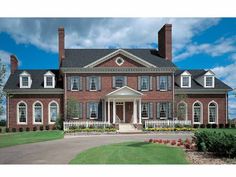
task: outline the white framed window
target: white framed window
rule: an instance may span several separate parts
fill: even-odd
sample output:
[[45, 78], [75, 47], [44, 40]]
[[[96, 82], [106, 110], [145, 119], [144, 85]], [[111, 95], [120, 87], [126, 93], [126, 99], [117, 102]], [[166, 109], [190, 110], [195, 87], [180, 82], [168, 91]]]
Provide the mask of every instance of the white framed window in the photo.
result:
[[147, 103], [142, 103], [141, 106], [141, 113], [142, 119], [149, 119], [149, 104]]
[[141, 86], [141, 91], [148, 91], [149, 89], [149, 76], [141, 76], [141, 84], [140, 82]]
[[48, 114], [48, 118], [49, 124], [54, 124], [56, 121], [59, 115], [59, 106], [57, 102], [56, 101], [52, 101], [49, 103], [48, 112], [49, 110]]
[[98, 89], [98, 78], [94, 76], [90, 76], [92, 77], [89, 77], [89, 87], [90, 91], [97, 91]]
[[211, 101], [208, 105], [208, 123], [211, 124], [217, 124], [218, 120], [218, 106], [216, 102], [215, 101]]
[[193, 123], [196, 124], [200, 124], [203, 116], [203, 112], [202, 103], [198, 101], [197, 101], [193, 103]]
[[79, 77], [75, 76], [73, 77], [71, 77], [71, 90], [74, 91], [78, 91], [79, 90], [79, 86], [80, 82], [79, 84], [80, 80], [79, 82]]
[[43, 122], [43, 104], [41, 102], [37, 101], [33, 104], [33, 124], [42, 124]]
[[181, 88], [191, 88], [191, 75], [188, 71], [184, 71], [181, 75], [180, 81], [181, 83], [180, 82]]
[[187, 103], [186, 103], [182, 101], [178, 104], [178, 109], [177, 116], [179, 120], [187, 120]]
[[125, 85], [124, 82], [124, 76], [115, 76], [115, 88], [119, 88], [124, 86]]
[[48, 71], [48, 72], [44, 74], [44, 88], [55, 88], [55, 74], [50, 71]]
[[214, 76], [205, 76], [204, 79], [204, 87], [209, 88], [213, 88], [214, 86]]
[[17, 105], [17, 124], [27, 124], [27, 105], [24, 101], [20, 101]]
[[167, 91], [167, 81], [168, 77], [166, 76], [160, 76], [160, 82], [159, 80], [160, 87], [160, 91]]
[[98, 119], [98, 103], [89, 103], [89, 113], [90, 119]]
[[21, 73], [20, 76], [20, 88], [30, 88], [32, 83], [31, 77], [29, 73], [25, 71]]
[[120, 57], [117, 57], [115, 61], [118, 66], [120, 66], [124, 63], [124, 59]]
[[160, 119], [167, 119], [168, 111], [168, 103], [164, 102], [161, 102], [160, 105], [159, 109], [160, 113]]

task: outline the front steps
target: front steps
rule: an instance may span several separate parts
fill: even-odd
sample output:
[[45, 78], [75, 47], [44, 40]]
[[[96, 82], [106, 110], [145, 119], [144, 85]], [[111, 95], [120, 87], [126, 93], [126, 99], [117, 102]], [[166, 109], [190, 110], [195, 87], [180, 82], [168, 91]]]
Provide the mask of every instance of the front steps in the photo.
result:
[[127, 123], [119, 123], [119, 130], [117, 130], [117, 132], [122, 134], [123, 133], [127, 134], [138, 133], [142, 133], [142, 130], [138, 130], [133, 124]]

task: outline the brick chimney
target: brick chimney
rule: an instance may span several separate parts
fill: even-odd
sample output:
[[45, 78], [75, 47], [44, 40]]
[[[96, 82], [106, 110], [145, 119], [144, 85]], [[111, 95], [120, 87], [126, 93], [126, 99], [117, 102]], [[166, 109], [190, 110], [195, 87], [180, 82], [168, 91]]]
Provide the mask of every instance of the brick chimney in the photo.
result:
[[64, 44], [65, 46], [64, 39], [65, 35], [64, 31], [64, 27], [60, 27], [59, 29], [58, 27], [58, 38], [59, 46], [58, 44], [59, 50], [59, 67], [61, 66], [62, 62], [62, 61], [65, 57]]
[[15, 55], [11, 55], [10, 57], [10, 61], [11, 67], [10, 65], [11, 69], [11, 74], [15, 74], [14, 73], [18, 68], [18, 60], [16, 56]]
[[158, 35], [158, 45], [159, 55], [167, 60], [172, 61], [172, 25], [170, 24], [166, 24], [159, 30]]

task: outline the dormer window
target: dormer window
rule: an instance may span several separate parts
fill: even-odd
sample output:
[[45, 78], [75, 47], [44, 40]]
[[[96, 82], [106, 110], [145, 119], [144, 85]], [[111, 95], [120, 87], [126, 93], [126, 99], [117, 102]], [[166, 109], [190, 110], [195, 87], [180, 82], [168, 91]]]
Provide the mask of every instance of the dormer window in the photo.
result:
[[215, 84], [215, 80], [214, 73], [211, 71], [207, 71], [209, 72], [205, 73], [204, 78], [204, 87], [207, 88], [214, 88]]
[[181, 76], [181, 88], [191, 88], [191, 74], [187, 71], [186, 71], [182, 73]]
[[48, 71], [48, 72], [44, 74], [44, 88], [54, 88], [55, 86], [55, 75], [50, 71]]
[[29, 73], [25, 71], [21, 73], [20, 76], [20, 88], [30, 88], [31, 86], [32, 81]]

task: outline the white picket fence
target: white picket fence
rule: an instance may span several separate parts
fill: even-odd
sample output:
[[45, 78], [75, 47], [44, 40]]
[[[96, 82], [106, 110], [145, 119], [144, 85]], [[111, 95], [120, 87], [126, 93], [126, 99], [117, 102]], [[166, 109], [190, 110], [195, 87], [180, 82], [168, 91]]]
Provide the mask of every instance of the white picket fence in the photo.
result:
[[191, 125], [191, 120], [145, 120], [145, 128], [152, 127], [152, 128], [165, 127], [175, 127], [176, 124], [185, 125]]
[[70, 127], [75, 127], [73, 126], [80, 128], [78, 127], [82, 127], [82, 126], [87, 128], [91, 126], [94, 127], [109, 127], [111, 124], [107, 122], [91, 121], [64, 121], [63, 124], [63, 130], [65, 131], [69, 130]]

